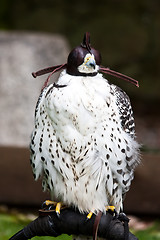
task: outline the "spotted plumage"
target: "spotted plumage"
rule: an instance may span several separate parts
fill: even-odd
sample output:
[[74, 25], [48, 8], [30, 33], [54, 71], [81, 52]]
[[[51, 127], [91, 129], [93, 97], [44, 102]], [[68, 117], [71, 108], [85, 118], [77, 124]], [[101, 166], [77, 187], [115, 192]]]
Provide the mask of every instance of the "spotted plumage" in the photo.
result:
[[61, 201], [66, 205], [77, 207], [82, 212], [91, 212], [105, 211], [105, 206], [110, 205], [114, 205], [119, 212], [123, 207], [123, 197], [129, 189], [133, 176], [134, 170], [139, 161], [139, 146], [135, 139], [134, 120], [130, 101], [126, 93], [116, 86], [108, 82], [99, 71], [100, 67], [95, 60], [94, 54], [87, 49], [82, 59], [84, 62], [78, 62], [75, 72], [70, 66], [62, 71], [56, 84], [53, 83], [43, 89], [36, 106], [35, 117], [35, 127], [32, 134], [30, 147], [31, 151], [31, 163], [35, 179], [42, 177], [43, 184], [43, 189], [50, 191], [54, 200]]

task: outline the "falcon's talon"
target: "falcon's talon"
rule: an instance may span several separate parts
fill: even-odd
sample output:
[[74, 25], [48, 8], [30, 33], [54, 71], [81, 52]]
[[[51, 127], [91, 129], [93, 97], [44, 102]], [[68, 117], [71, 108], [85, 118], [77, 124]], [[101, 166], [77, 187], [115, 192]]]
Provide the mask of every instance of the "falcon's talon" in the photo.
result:
[[113, 212], [115, 212], [115, 206], [106, 206], [105, 209], [106, 207], [106, 211], [111, 210]]
[[47, 200], [42, 204], [42, 208], [49, 211], [52, 210], [56, 211], [58, 218], [60, 215], [60, 210], [62, 206], [62, 203], [61, 202], [57, 202], [49, 200]]
[[43, 203], [47, 206], [49, 205], [53, 205], [56, 206], [57, 202], [49, 200], [47, 200]]
[[49, 211], [52, 207], [55, 207], [57, 203], [53, 201], [49, 200], [47, 200], [43, 202], [42, 205], [42, 209], [46, 209], [46, 207]]
[[56, 212], [58, 217], [60, 217], [60, 211], [62, 204], [63, 203], [59, 202], [56, 204]]
[[50, 210], [54, 210], [55, 212], [55, 208], [53, 209], [54, 206], [50, 205], [48, 209], [50, 212]]
[[90, 211], [87, 216], [87, 220], [90, 220], [93, 214], [94, 213]]

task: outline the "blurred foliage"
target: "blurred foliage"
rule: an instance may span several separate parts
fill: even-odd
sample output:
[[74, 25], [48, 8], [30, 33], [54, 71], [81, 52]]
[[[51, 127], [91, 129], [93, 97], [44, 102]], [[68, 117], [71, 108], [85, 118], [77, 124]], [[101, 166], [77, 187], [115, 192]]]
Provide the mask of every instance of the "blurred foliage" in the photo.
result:
[[69, 41], [72, 48], [79, 44], [82, 40], [84, 32], [89, 31], [91, 34], [91, 44], [102, 52], [103, 65], [115, 70], [131, 76], [139, 80], [140, 84], [139, 89], [120, 80], [116, 80], [112, 77], [108, 77], [112, 82], [117, 83], [127, 91], [131, 97], [138, 99], [138, 104], [140, 104], [142, 98], [147, 110], [150, 106], [153, 111], [154, 102], [159, 104], [160, 100], [160, 83], [159, 79], [160, 75], [160, 26], [160, 1], [156, 0], [152, 1], [148, 0], [101, 0], [97, 1], [93, 0], [83, 0], [79, 1], [69, 0], [29, 0], [25, 1], [21, 0], [1, 0], [0, 7], [0, 30], [22, 30], [48, 32], [59, 34], [63, 34]]
[[153, 224], [154, 225], [144, 230], [138, 231], [132, 231], [136, 236], [138, 239], [143, 240], [159, 240], [160, 238], [160, 223], [158, 220]]

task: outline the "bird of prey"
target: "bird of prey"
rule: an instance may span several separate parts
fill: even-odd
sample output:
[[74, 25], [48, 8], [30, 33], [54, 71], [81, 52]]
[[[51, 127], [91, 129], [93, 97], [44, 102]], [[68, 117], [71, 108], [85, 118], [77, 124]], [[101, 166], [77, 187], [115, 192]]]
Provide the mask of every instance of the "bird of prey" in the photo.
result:
[[[127, 80], [138, 86], [138, 82], [130, 77], [101, 66], [101, 54], [91, 46], [89, 33], [86, 33], [81, 45], [73, 49], [70, 53], [66, 64], [50, 67], [32, 74], [35, 77], [47, 73], [52, 72], [45, 83], [37, 103], [35, 113], [35, 124], [31, 139], [30, 149], [31, 151], [31, 164], [35, 180], [42, 176], [42, 185], [44, 190], [49, 190], [54, 201], [60, 202], [65, 205], [77, 208], [80, 212], [87, 213], [91, 212], [96, 214], [99, 212], [105, 212], [107, 206], [114, 206], [118, 213], [123, 210], [123, 201], [125, 194], [129, 189], [134, 175], [134, 170], [139, 162], [139, 145], [136, 140], [134, 119], [131, 104], [129, 98], [125, 92], [117, 86], [110, 83], [102, 74], [102, 72]], [[60, 75], [57, 82], [47, 84], [53, 72], [63, 70]]]

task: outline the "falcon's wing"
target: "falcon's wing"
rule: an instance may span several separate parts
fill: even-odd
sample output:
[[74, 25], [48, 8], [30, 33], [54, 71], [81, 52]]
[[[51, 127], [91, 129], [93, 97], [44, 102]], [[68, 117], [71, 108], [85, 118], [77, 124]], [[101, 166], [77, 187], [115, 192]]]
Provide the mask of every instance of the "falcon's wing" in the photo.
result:
[[[122, 89], [114, 85], [111, 85], [113, 92], [112, 92], [116, 97], [116, 103], [119, 111], [121, 123], [122, 127], [126, 133], [128, 133], [131, 138], [130, 140], [134, 140], [130, 142], [132, 150], [132, 155], [131, 152], [126, 151], [126, 160], [125, 158], [126, 165], [127, 166], [123, 165], [122, 169], [125, 173], [126, 172], [125, 179], [122, 180], [123, 190], [122, 188], [123, 200], [125, 194], [129, 189], [132, 180], [134, 175], [134, 170], [140, 160], [139, 151], [139, 145], [135, 140], [136, 137], [135, 132], [135, 125], [132, 108], [129, 97], [128, 96]], [[114, 189], [116, 189], [119, 183], [115, 183], [114, 185]], [[117, 175], [116, 175], [117, 178], [121, 176]], [[124, 183], [126, 182], [127, 184]]]
[[126, 132], [133, 138], [135, 138], [135, 124], [133, 114], [132, 108], [129, 97], [128, 96], [122, 89], [116, 86], [115, 87], [114, 92], [117, 97], [117, 103], [116, 101], [119, 110], [121, 122], [123, 128], [125, 132]]
[[44, 158], [42, 156], [42, 144], [44, 132], [44, 114], [43, 114], [45, 102], [45, 97], [47, 93], [47, 89], [49, 88], [45, 88], [41, 93], [38, 99], [35, 110], [35, 123], [33, 131], [31, 136], [30, 149], [30, 161], [34, 177], [36, 180], [41, 176], [44, 174], [43, 167]]

